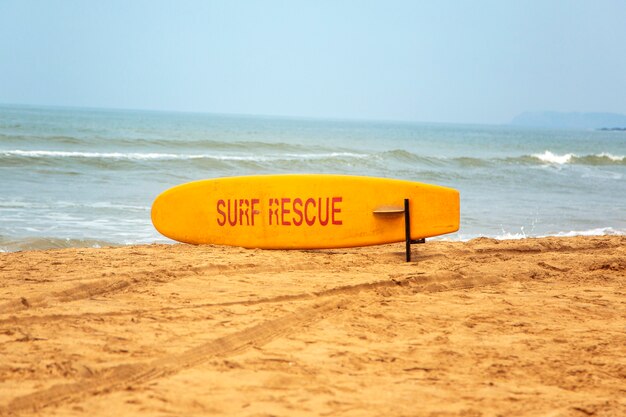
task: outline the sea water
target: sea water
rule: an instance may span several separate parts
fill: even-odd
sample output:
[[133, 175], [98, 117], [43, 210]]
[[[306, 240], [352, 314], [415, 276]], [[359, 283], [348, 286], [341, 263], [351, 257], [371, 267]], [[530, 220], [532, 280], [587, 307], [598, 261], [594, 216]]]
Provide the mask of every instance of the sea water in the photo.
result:
[[330, 120], [182, 113], [29, 107], [0, 105], [0, 251], [62, 247], [167, 242], [150, 224], [150, 207], [157, 194], [175, 185], [201, 179], [243, 175], [298, 173], [329, 173], [396, 178], [454, 187], [461, 193], [461, 229], [447, 239], [465, 240], [481, 236], [508, 238], [626, 233], [626, 131], [552, 130], [497, 126]]

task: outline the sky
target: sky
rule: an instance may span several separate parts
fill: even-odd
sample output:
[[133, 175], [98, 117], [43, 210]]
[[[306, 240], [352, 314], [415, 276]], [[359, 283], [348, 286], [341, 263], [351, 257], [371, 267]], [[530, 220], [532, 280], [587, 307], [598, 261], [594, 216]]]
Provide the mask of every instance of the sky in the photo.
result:
[[0, 103], [13, 104], [182, 111], [344, 119], [398, 120], [451, 123], [506, 123], [523, 111], [626, 112], [626, 0], [395, 1], [312, 0], [308, 1], [176, 1], [0, 0]]

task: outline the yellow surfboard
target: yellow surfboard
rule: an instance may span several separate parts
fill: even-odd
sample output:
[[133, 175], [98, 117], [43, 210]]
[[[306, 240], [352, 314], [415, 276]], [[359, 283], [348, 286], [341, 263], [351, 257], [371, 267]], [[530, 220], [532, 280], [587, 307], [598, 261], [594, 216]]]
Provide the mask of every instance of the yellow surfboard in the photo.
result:
[[182, 242], [194, 244], [215, 244], [268, 249], [305, 249], [353, 247], [405, 241], [404, 198], [410, 200], [411, 239], [419, 239], [455, 232], [459, 229], [460, 215], [459, 193], [454, 189], [408, 181], [382, 178], [336, 175], [262, 175], [210, 179], [183, 184], [169, 189], [158, 196], [152, 206], [152, 221], [157, 230], [166, 237]]

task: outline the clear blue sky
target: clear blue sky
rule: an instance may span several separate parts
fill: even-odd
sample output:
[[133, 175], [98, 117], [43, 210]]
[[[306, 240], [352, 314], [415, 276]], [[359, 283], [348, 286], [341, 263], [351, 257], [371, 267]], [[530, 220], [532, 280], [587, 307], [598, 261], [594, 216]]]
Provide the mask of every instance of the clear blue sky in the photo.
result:
[[62, 1], [0, 0], [0, 103], [121, 108], [341, 118], [406, 120], [440, 122], [503, 123], [524, 110], [589, 111], [626, 113], [626, 0], [428, 1], [129, 1]]

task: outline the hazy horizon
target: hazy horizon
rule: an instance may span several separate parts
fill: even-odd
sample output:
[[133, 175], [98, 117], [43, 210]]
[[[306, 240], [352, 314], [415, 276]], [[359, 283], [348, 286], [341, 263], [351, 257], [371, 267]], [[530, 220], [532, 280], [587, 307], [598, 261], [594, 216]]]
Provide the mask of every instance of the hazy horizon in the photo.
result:
[[0, 48], [5, 58], [0, 63], [0, 103], [11, 105], [203, 113], [297, 118], [474, 124], [506, 124], [521, 113], [532, 111], [626, 113], [626, 55], [619, 53], [626, 30], [620, 18], [626, 15], [626, 3], [617, 1], [494, 2], [443, 2], [420, 4], [408, 1], [361, 2], [215, 2], [115, 1], [99, 4], [65, 1], [7, 1], [0, 2]]

